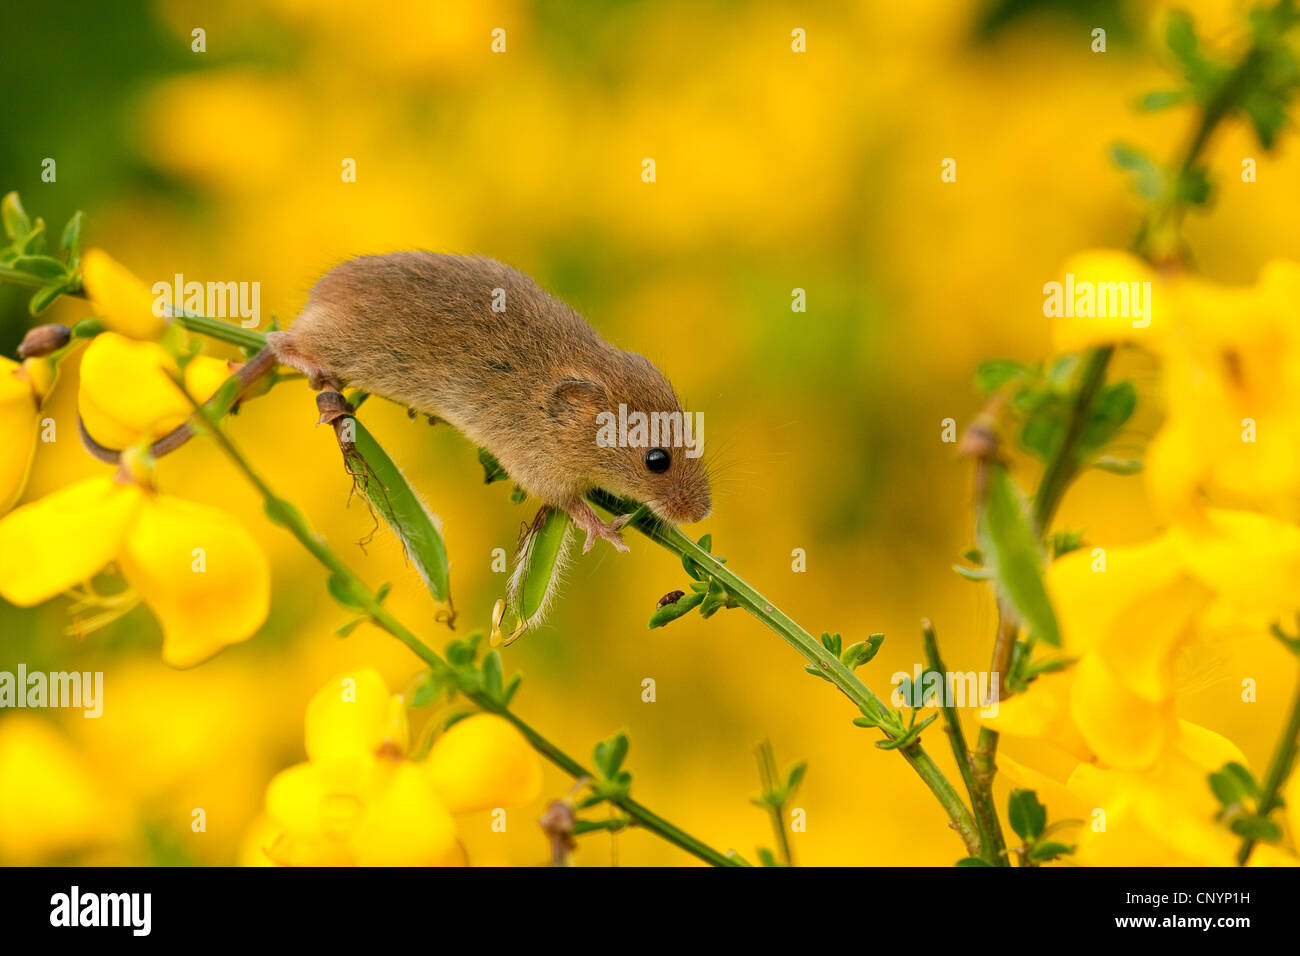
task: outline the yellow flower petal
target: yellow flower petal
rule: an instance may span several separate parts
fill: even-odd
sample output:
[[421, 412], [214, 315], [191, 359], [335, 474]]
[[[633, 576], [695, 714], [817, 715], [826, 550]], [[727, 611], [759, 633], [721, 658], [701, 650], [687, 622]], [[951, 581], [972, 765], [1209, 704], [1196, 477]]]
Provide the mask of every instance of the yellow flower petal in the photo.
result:
[[306, 715], [306, 748], [309, 758], [316, 763], [351, 762], [361, 758], [371, 759], [387, 737], [389, 711], [389, 689], [377, 670], [367, 668], [338, 675], [316, 694], [308, 704]]
[[144, 493], [137, 485], [117, 485], [110, 476], [102, 476], [78, 482], [22, 507], [0, 519], [0, 596], [19, 606], [32, 606], [92, 577], [119, 555], [127, 534], [143, 505]]
[[1206, 514], [1203, 526], [1178, 526], [1173, 533], [1182, 552], [1182, 560], [1191, 572], [1207, 586], [1245, 607], [1280, 613], [1293, 610], [1297, 604], [1296, 584], [1300, 579], [1300, 527], [1257, 513], [1212, 508]]
[[[1060, 313], [1052, 318], [1054, 347], [1057, 352], [1073, 352], [1096, 346], [1129, 342], [1153, 347], [1168, 324], [1169, 291], [1147, 264], [1131, 254], [1112, 250], [1094, 250], [1077, 254], [1067, 262], [1059, 279]], [[1138, 316], [1145, 289], [1150, 291], [1149, 314]], [[1080, 298], [1085, 293], [1092, 298], [1086, 309], [1091, 314], [1079, 315], [1086, 307]], [[1070, 290], [1074, 291], [1074, 303], [1065, 301]], [[1131, 295], [1136, 282], [1137, 298]], [[1074, 278], [1067, 286], [1068, 275]], [[1112, 290], [1116, 294], [1112, 306]]]
[[[1051, 820], [1076, 819], [1085, 819], [1089, 809], [1077, 795], [1064, 784], [999, 752], [997, 756], [998, 772], [1005, 774], [1008, 780], [1018, 788], [1033, 790], [1047, 809]], [[1076, 832], [1070, 829], [1066, 835]]]
[[35, 396], [29, 383], [18, 374], [23, 366], [0, 356], [0, 443], [6, 451], [0, 458], [0, 514], [8, 511], [21, 495], [26, 483], [34, 451], [40, 418]]
[[464, 859], [457, 840], [454, 821], [419, 765], [407, 762], [394, 764], [389, 782], [366, 807], [353, 835], [352, 842], [357, 863], [363, 866], [441, 866], [458, 865]]
[[1146, 603], [1148, 596], [1173, 584], [1183, 575], [1177, 544], [1164, 536], [1139, 546], [1104, 548], [1104, 571], [1089, 549], [1073, 551], [1053, 563], [1047, 571], [1047, 583], [1060, 620], [1064, 648], [1072, 654], [1087, 650], [1103, 642], [1110, 635], [1124, 629], [1126, 620], [1136, 608]]
[[1089, 653], [1075, 665], [1075, 680], [1071, 694], [1071, 714], [1088, 746], [1109, 766], [1122, 769], [1139, 769], [1149, 766], [1161, 756], [1174, 740], [1177, 729], [1172, 699], [1153, 703], [1137, 695], [1115, 676], [1097, 654]]
[[[177, 362], [162, 347], [152, 342], [139, 342], [107, 331], [97, 336], [87, 348], [81, 361], [78, 410], [86, 429], [97, 442], [111, 448], [124, 448], [143, 439], [154, 440], [182, 424], [193, 409], [170, 377], [178, 372]], [[194, 396], [201, 400], [208, 396]]]
[[525, 806], [536, 799], [542, 787], [542, 769], [538, 756], [521, 734], [505, 718], [492, 714], [476, 714], [454, 724], [434, 745], [426, 762], [427, 775], [438, 794], [453, 814], [491, 808]]
[[88, 296], [108, 328], [136, 339], [158, 339], [166, 325], [166, 318], [155, 314], [155, 298], [150, 289], [127, 269], [102, 250], [93, 247], [83, 254], [81, 264], [83, 283]]
[[158, 494], [146, 501], [128, 534], [120, 560], [124, 576], [133, 584], [160, 622], [164, 633], [163, 658], [174, 667], [188, 667], [203, 661], [226, 646], [250, 638], [267, 618], [270, 594], [269, 562], [251, 535], [227, 513], [209, 506]]
[[11, 862], [43, 863], [50, 854], [69, 851], [111, 835], [115, 828], [113, 811], [106, 802], [101, 784], [93, 778], [79, 756], [47, 721], [19, 713], [0, 720], [0, 799], [0, 856]]
[[[277, 827], [293, 837], [299, 851], [308, 845], [320, 850], [327, 844], [334, 844], [331, 855], [351, 853], [346, 847], [362, 816], [365, 804], [359, 795], [332, 787], [318, 768], [308, 762], [291, 767], [277, 774], [268, 785], [266, 799], [267, 812]], [[279, 854], [272, 856], [281, 862], [286, 848], [281, 845]]]
[[982, 718], [990, 728], [1000, 733], [1042, 740], [1053, 744], [1081, 760], [1090, 760], [1094, 756], [1071, 721], [1069, 709], [1070, 690], [1073, 683], [1073, 673], [1068, 670], [1041, 675], [1024, 693], [999, 702], [997, 715]]

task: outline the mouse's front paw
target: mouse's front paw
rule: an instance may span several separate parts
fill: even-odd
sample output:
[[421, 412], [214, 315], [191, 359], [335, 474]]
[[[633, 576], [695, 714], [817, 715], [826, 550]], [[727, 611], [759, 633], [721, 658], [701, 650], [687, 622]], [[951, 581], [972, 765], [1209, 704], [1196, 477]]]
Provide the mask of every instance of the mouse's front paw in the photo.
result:
[[622, 523], [617, 521], [611, 525], [602, 521], [585, 501], [580, 501], [567, 509], [576, 526], [587, 533], [582, 551], [585, 555], [592, 549], [598, 539], [608, 540], [621, 554], [631, 551], [622, 538], [618, 530]]
[[611, 525], [601, 523], [595, 528], [587, 528], [587, 536], [582, 550], [585, 555], [591, 550], [598, 539], [603, 539], [609, 541], [619, 553], [629, 553], [630, 549], [623, 540], [621, 534]]

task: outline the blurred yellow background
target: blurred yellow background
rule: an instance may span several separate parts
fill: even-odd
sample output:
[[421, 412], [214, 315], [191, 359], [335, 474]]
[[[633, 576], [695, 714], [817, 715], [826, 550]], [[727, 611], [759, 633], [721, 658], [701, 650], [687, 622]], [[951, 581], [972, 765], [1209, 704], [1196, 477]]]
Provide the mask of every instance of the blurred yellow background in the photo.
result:
[[[492, 255], [523, 270], [580, 310], [607, 339], [656, 361], [707, 424], [708, 451], [719, 473], [709, 530], [717, 553], [810, 631], [839, 630], [849, 643], [883, 630], [884, 650], [861, 674], [879, 694], [920, 659], [919, 618], [932, 617], [953, 669], [986, 669], [996, 615], [990, 594], [949, 570], [972, 539], [969, 469], [939, 437], [943, 418], [967, 422], [978, 406], [970, 372], [985, 357], [1041, 358], [1049, 347], [1040, 289], [1071, 252], [1128, 244], [1141, 212], [1106, 147], [1125, 140], [1164, 158], [1186, 135], [1188, 112], [1136, 113], [1138, 95], [1169, 86], [1155, 34], [1161, 4], [980, 3], [948, 0], [795, 3], [251, 0], [212, 6], [176, 0], [124, 11], [57, 1], [8, 12], [4, 88], [23, 92], [0, 107], [0, 191], [19, 190], [29, 211], [55, 224], [84, 207], [87, 244], [104, 247], [142, 278], [260, 281], [263, 313], [290, 322], [318, 275], [349, 256], [408, 248]], [[0, 713], [0, 862], [229, 863], [242, 859], [270, 776], [302, 757], [302, 707], [330, 675], [371, 663], [398, 689], [420, 668], [410, 652], [370, 626], [335, 638], [347, 615], [325, 596], [325, 575], [292, 538], [265, 520], [259, 499], [216, 449], [200, 440], [160, 464], [163, 491], [223, 505], [250, 528], [273, 561], [272, 616], [257, 637], [188, 672], [160, 663], [158, 626], [144, 608], [85, 638], [70, 637], [64, 600], [26, 611], [0, 606], [0, 669], [105, 671], [104, 718], [57, 712]], [[678, 561], [636, 536], [626, 557], [603, 545], [576, 562], [547, 626], [505, 651], [506, 669], [527, 676], [514, 706], [524, 718], [583, 760], [596, 741], [627, 728], [635, 797], [713, 846], [746, 854], [773, 842], [766, 817], [747, 800], [759, 788], [752, 747], [770, 737], [780, 764], [810, 761], [796, 804], [807, 812], [807, 832], [792, 836], [798, 864], [949, 864], [963, 854], [942, 812], [907, 766], [850, 723], [855, 710], [775, 636], [739, 610], [646, 630], [656, 599], [686, 582]], [[372, 585], [393, 581], [390, 609], [437, 648], [450, 637], [389, 532], [358, 548], [371, 526], [302, 382], [249, 403], [230, 424], [230, 436]], [[484, 487], [473, 447], [454, 431], [409, 421], [403, 409], [374, 400], [361, 415], [444, 522], [461, 635], [485, 627], [507, 576], [491, 571], [493, 548], [512, 549], [536, 502], [513, 506], [503, 485]], [[1250, 282], [1268, 257], [1300, 257], [1300, 163], [1291, 142], [1263, 156], [1246, 129], [1231, 125], [1210, 150], [1218, 202], [1187, 230], [1201, 268], [1217, 280]], [[1183, 715], [1230, 736], [1259, 768], [1266, 760], [1295, 674], [1263, 635], [1194, 668]], [[1154, 530], [1140, 480], [1090, 473], [1066, 500], [1059, 523], [1110, 545], [1140, 541]], [[544, 797], [494, 834], [485, 813], [460, 829], [474, 864], [538, 864], [548, 853], [535, 819], [571, 782], [548, 764]], [[71, 379], [53, 402], [60, 440], [40, 447], [25, 501], [102, 469], [77, 444]], [[1151, 367], [1131, 362], [1143, 402], [1118, 451], [1139, 456], [1160, 419]], [[621, 864], [685, 864], [693, 859], [650, 835], [632, 830], [616, 837]], [[11, 356], [28, 321], [24, 295], [0, 288], [0, 346]], [[1187, 3], [1210, 38], [1229, 40], [1241, 3]], [[608, 863], [610, 837], [583, 837], [578, 864]], [[1239, 706], [1239, 674], [1257, 677], [1260, 703]], [[89, 311], [65, 299], [45, 319], [70, 323]], [[1238, 181], [1243, 156], [1259, 159], [1258, 183]], [[928, 750], [951, 772], [941, 734], [930, 732]], [[1106, 53], [1089, 50], [1095, 26], [1109, 28]], [[58, 160], [57, 183], [39, 181], [45, 156]], [[207, 809], [207, 832], [190, 832], [194, 807]], [[643, 678], [657, 680], [658, 702], [641, 702]], [[793, 289], [807, 290], [807, 314], [791, 312]], [[807, 53], [791, 52], [792, 29], [806, 30]], [[792, 572], [792, 549], [807, 550], [807, 573]], [[958, 181], [941, 183], [940, 162], [952, 157]], [[657, 182], [641, 181], [643, 158], [656, 160]], [[190, 51], [194, 28], [206, 30], [206, 53]], [[490, 50], [495, 27], [506, 29], [506, 53]], [[357, 182], [340, 181], [345, 158], [356, 160]]]

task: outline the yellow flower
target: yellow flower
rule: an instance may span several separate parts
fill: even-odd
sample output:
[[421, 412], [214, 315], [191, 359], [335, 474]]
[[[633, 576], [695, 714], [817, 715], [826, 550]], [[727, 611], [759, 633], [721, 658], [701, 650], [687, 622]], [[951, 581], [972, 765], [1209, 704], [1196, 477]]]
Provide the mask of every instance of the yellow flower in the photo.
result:
[[[121, 450], [143, 440], [155, 440], [182, 424], [194, 409], [170, 376], [178, 372], [178, 363], [168, 352], [156, 343], [137, 341], [106, 331], [96, 337], [86, 350], [81, 362], [78, 408], [82, 421], [92, 438], [105, 447]], [[207, 401], [231, 373], [227, 362], [200, 354], [186, 365], [184, 379], [187, 391], [199, 402]]]
[[6, 452], [0, 458], [0, 515], [8, 510], [21, 495], [26, 483], [33, 457], [40, 419], [39, 400], [26, 369], [26, 362], [22, 365], [0, 356], [0, 440]]
[[[1231, 761], [1246, 764], [1245, 758], [1229, 740], [1207, 729], [1185, 721], [1177, 721], [1170, 749], [1158, 762], [1139, 772], [1111, 769], [1086, 762], [1076, 763], [1060, 781], [999, 753], [999, 770], [1016, 785], [1034, 790], [1048, 810], [1050, 821], [1078, 820], [1082, 825], [1061, 832], [1060, 841], [1078, 845], [1071, 862], [1092, 866], [1232, 866], [1243, 839], [1216, 817], [1221, 808], [1208, 784], [1209, 775]], [[1259, 844], [1251, 858], [1251, 865], [1298, 865], [1296, 857], [1276, 847]]]
[[269, 858], [284, 865], [464, 865], [465, 859], [452, 814], [491, 807], [519, 807], [535, 801], [541, 789], [541, 766], [536, 755], [509, 722], [495, 715], [479, 714], [461, 720], [444, 733], [424, 761], [408, 760], [409, 730], [403, 697], [392, 696], [377, 671], [368, 669], [340, 674], [312, 698], [306, 713], [306, 761], [280, 772], [267, 787], [267, 812], [275, 828], [263, 849]]
[[88, 580], [113, 561], [158, 619], [164, 634], [163, 658], [174, 667], [188, 667], [203, 661], [227, 645], [246, 640], [263, 624], [269, 607], [269, 568], [265, 556], [247, 531], [219, 509], [152, 492], [136, 484], [123, 484], [105, 476], [81, 481], [15, 510], [0, 520], [0, 595], [17, 606], [33, 606]]
[[1176, 703], [1179, 652], [1199, 636], [1222, 636], [1217, 622], [1230, 622], [1233, 629], [1252, 628], [1262, 633], [1269, 623], [1295, 608], [1294, 582], [1300, 579], [1300, 528], [1249, 512], [1210, 510], [1201, 525], [1175, 526], [1156, 540], [1134, 547], [1105, 549], [1103, 558], [1081, 550], [1065, 555], [1048, 569], [1048, 583], [1060, 619], [1063, 652], [1078, 660], [1068, 671], [1039, 678], [1027, 692], [1002, 702], [988, 724], [997, 731], [1047, 740], [1082, 760], [1098, 759], [1108, 767], [1133, 771], [1152, 766], [1166, 756], [1178, 738]]
[[[1084, 763], [1075, 768], [1066, 785], [1077, 799], [1085, 822], [1078, 832], [1077, 863], [1096, 866], [1232, 866], [1243, 839], [1215, 818], [1220, 807], [1209, 786], [1207, 776], [1229, 762], [1247, 763], [1239, 750], [1225, 738], [1197, 725], [1180, 721], [1174, 747], [1159, 764], [1142, 773], [1104, 769]], [[1300, 861], [1278, 848], [1262, 844], [1256, 847], [1251, 859], [1252, 865], [1297, 865]]]
[[1128, 253], [1111, 250], [1092, 250], [1078, 253], [1066, 262], [1061, 278], [1044, 288], [1045, 310], [1052, 318], [1053, 343], [1057, 352], [1073, 352], [1096, 346], [1122, 343], [1154, 347], [1168, 330], [1175, 289], [1172, 284], [1164, 282], [1145, 262]]
[[51, 855], [81, 849], [113, 837], [118, 818], [104, 792], [102, 782], [95, 779], [72, 747], [44, 720], [21, 714], [0, 719], [0, 778], [6, 782], [0, 789], [0, 860], [28, 865], [45, 861]]
[[166, 327], [167, 320], [150, 289], [127, 269], [102, 250], [93, 247], [83, 254], [81, 264], [83, 285], [97, 312], [109, 329], [137, 339], [158, 339]]
[[1168, 419], [1149, 449], [1146, 482], [1155, 502], [1174, 518], [1196, 513], [1206, 497], [1250, 502], [1295, 520], [1300, 496], [1300, 405], [1294, 399], [1300, 388], [1300, 264], [1275, 261], [1266, 266], [1253, 287], [1229, 288], [1187, 279], [1179, 299], [1177, 323], [1163, 345], [1163, 385]]

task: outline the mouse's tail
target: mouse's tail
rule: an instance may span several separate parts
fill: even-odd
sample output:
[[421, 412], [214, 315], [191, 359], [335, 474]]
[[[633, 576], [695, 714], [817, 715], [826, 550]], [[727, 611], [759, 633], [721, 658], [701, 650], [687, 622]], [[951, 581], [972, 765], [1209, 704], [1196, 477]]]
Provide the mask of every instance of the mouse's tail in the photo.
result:
[[[239, 382], [236, 402], [245, 397], [255, 383], [273, 370], [278, 363], [277, 354], [268, 345], [248, 359], [231, 377]], [[175, 450], [187, 442], [195, 434], [188, 424], [183, 424], [155, 441], [150, 445], [150, 453], [155, 459]], [[122, 451], [108, 448], [100, 444], [91, 436], [78, 415], [78, 430], [83, 445], [92, 456], [107, 464], [120, 464]]]

